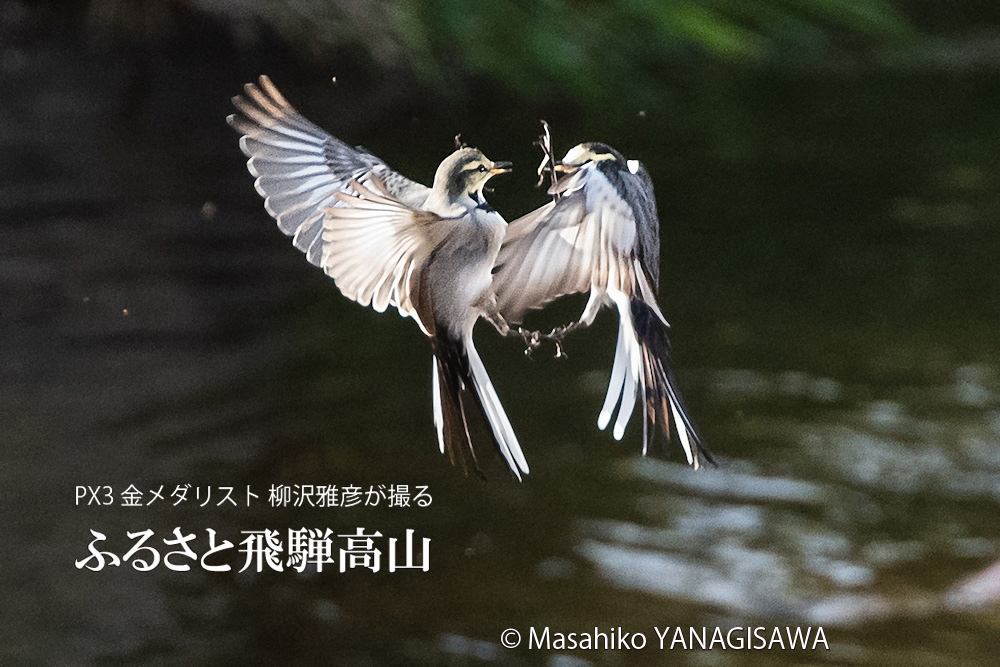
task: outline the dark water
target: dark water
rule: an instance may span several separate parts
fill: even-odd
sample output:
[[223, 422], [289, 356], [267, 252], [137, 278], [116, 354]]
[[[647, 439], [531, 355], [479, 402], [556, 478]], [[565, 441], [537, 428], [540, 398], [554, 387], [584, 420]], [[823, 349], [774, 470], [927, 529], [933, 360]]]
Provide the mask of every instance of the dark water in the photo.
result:
[[[991, 665], [1000, 649], [997, 614], [987, 583], [961, 584], [1000, 557], [1000, 419], [997, 328], [998, 240], [996, 76], [826, 74], [817, 81], [770, 75], [732, 77], [686, 106], [608, 122], [606, 140], [647, 163], [657, 185], [664, 226], [663, 297], [687, 399], [721, 465], [693, 473], [671, 449], [664, 458], [641, 460], [635, 422], [621, 444], [595, 428], [613, 352], [614, 320], [608, 314], [568, 343], [569, 360], [524, 359], [517, 347], [480, 328], [481, 350], [527, 453], [533, 473], [518, 485], [493, 456], [483, 456], [489, 482], [462, 477], [436, 450], [430, 413], [429, 348], [412, 322], [350, 304], [282, 238], [263, 211], [223, 118], [239, 77], [203, 65], [161, 65], [133, 101], [129, 66], [68, 44], [5, 50], [0, 128], [0, 314], [3, 555], [0, 559], [0, 663], [13, 665], [404, 664], [729, 664]], [[544, 199], [530, 188], [536, 110], [452, 110], [436, 115], [404, 93], [304, 86], [289, 74], [286, 93], [319, 121], [426, 182], [457, 130], [496, 159], [513, 159], [525, 168], [497, 187], [494, 203], [511, 219]], [[244, 530], [316, 527], [432, 538], [430, 571], [230, 573], [76, 569], [97, 529], [120, 556], [130, 547], [125, 532], [153, 529], [159, 542], [177, 527], [198, 536], [195, 549], [204, 553], [207, 528], [236, 543]], [[829, 651], [658, 651], [654, 627], [823, 626]], [[425, 485], [434, 499], [430, 507], [273, 508], [266, 501], [275, 484]], [[548, 627], [564, 633], [614, 628], [644, 633], [651, 644], [641, 652], [503, 650], [501, 631]], [[259, 493], [248, 507], [172, 503], [169, 492], [183, 484]], [[552, 118], [561, 150], [597, 132], [606, 119]], [[76, 485], [112, 485], [115, 507], [76, 506]], [[164, 485], [167, 498], [144, 508], [120, 507], [120, 495], [131, 484], [145, 493]]]

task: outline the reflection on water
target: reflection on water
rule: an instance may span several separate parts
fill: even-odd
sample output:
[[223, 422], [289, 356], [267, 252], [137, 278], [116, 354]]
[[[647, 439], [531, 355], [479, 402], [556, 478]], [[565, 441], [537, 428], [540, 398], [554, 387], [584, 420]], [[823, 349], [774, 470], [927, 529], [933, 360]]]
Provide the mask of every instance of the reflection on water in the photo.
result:
[[[869, 146], [847, 141], [829, 164], [790, 180], [773, 179], [773, 154], [737, 168], [694, 149], [674, 164], [673, 137], [649, 136], [649, 161], [667, 217], [665, 294], [687, 399], [720, 460], [719, 468], [693, 473], [672, 449], [664, 460], [639, 460], [635, 433], [619, 444], [594, 427], [613, 348], [613, 317], [568, 341], [569, 360], [523, 360], [520, 350], [480, 329], [483, 354], [524, 444], [534, 472], [519, 486], [504, 476], [502, 462], [487, 461], [488, 484], [462, 478], [436, 451], [430, 419], [429, 349], [411, 322], [363, 310], [345, 300], [293, 250], [262, 211], [222, 119], [236, 84], [186, 83], [196, 114], [182, 114], [155, 95], [147, 114], [169, 126], [123, 120], [114, 71], [84, 66], [44, 48], [8, 76], [20, 92], [5, 108], [1, 144], [9, 157], [2, 192], [2, 436], [8, 445], [0, 474], [10, 499], [0, 506], [8, 541], [0, 582], [10, 602], [0, 612], [0, 654], [5, 664], [244, 664], [248, 654], [263, 664], [632, 664], [614, 652], [555, 654], [502, 649], [500, 631], [549, 626], [566, 632], [618, 626], [653, 637], [652, 626], [824, 625], [831, 644], [830, 654], [694, 653], [669, 656], [693, 664], [985, 664], [995, 653], [994, 573], [983, 569], [1000, 557], [1000, 420], [994, 265], [996, 232], [972, 223], [898, 226], [885, 218], [905, 202], [906, 218], [956, 197], [971, 221], [997, 208], [978, 184], [996, 181], [995, 168], [925, 194], [919, 186], [938, 177], [940, 165], [917, 164], [893, 182], [870, 182], [892, 158], [895, 130], [865, 117], [887, 153], [871, 164]], [[92, 527], [113, 535], [148, 528], [167, 534], [177, 526], [199, 532], [318, 526], [349, 532], [359, 525], [394, 536], [411, 527], [433, 540], [431, 573], [227, 574], [75, 570]], [[75, 507], [71, 495], [76, 484], [150, 487], [181, 484], [268, 487], [272, 484], [428, 484], [435, 498], [430, 508], [318, 508]], [[947, 119], [936, 120], [956, 162], [981, 161]], [[836, 136], [843, 120], [820, 117], [784, 145]], [[433, 168], [422, 146], [409, 155], [404, 138], [371, 146], [403, 151], [397, 163]], [[530, 173], [503, 195], [512, 214], [538, 204], [509, 193], [530, 182]], [[759, 119], [758, 133], [786, 131], [781, 115]], [[533, 165], [527, 122], [525, 147], [503, 156]], [[925, 91], [902, 83], [896, 93], [918, 105]], [[656, 665], [668, 659], [649, 648], [633, 661]], [[482, 145], [504, 144], [479, 123]], [[367, 143], [376, 130], [362, 125], [353, 131]], [[567, 123], [559, 131], [568, 143], [577, 135]], [[824, 173], [840, 188], [816, 184]]]

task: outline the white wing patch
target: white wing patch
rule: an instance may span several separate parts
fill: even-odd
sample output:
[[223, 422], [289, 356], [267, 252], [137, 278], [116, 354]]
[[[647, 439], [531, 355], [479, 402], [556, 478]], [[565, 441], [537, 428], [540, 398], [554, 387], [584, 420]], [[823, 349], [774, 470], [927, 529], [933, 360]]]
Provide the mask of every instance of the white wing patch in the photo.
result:
[[396, 307], [402, 316], [414, 317], [419, 323], [411, 289], [413, 275], [424, 262], [432, 247], [425, 230], [431, 216], [408, 208], [367, 188], [353, 180], [350, 184], [357, 196], [337, 192], [338, 206], [324, 210], [323, 233], [323, 249], [320, 265], [335, 282], [345, 296], [365, 306], [371, 305], [377, 312], [384, 312], [389, 305]]

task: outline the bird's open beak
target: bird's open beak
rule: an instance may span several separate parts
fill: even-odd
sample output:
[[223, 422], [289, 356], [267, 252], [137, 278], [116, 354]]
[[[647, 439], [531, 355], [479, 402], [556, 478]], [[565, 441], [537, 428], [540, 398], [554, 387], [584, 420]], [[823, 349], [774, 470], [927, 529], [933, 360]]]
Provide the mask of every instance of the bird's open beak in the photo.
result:
[[560, 162], [555, 164], [553, 168], [556, 173], [561, 174], [572, 174], [578, 171], [582, 165], [580, 164], [567, 164]]
[[512, 163], [508, 161], [498, 161], [493, 163], [493, 168], [488, 172], [493, 175], [508, 173], [512, 171]]

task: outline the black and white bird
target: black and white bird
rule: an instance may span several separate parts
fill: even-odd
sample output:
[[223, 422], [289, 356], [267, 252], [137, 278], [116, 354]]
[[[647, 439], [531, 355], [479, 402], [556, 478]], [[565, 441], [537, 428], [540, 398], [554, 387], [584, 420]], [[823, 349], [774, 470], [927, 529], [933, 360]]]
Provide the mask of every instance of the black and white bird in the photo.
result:
[[470, 463], [481, 476], [467, 421], [470, 410], [482, 410], [500, 453], [517, 479], [530, 472], [522, 450], [473, 342], [473, 327], [482, 316], [501, 329], [507, 328], [497, 313], [491, 273], [507, 227], [506, 221], [485, 202], [482, 189], [492, 176], [509, 171], [509, 163], [493, 162], [476, 148], [460, 148], [443, 160], [436, 172], [432, 188], [421, 185], [390, 169], [383, 161], [362, 149], [352, 148], [308, 121], [289, 104], [267, 77], [261, 76], [258, 84], [246, 84], [244, 95], [232, 99], [239, 112], [227, 120], [241, 135], [240, 144], [267, 211], [308, 260], [326, 271], [346, 297], [381, 312], [393, 305], [403, 317], [412, 317], [431, 340], [433, 351], [433, 412], [440, 450], [465, 471]]
[[[554, 200], [510, 223], [494, 275], [500, 312], [508, 324], [521, 324], [527, 310], [538, 308], [561, 295], [589, 292], [589, 299], [580, 319], [545, 336], [559, 342], [569, 330], [590, 325], [603, 305], [611, 306], [618, 310], [619, 324], [616, 350], [609, 387], [597, 422], [602, 431], [609, 425], [618, 406], [612, 434], [620, 441], [638, 398], [643, 410], [643, 454], [647, 453], [657, 425], [669, 440], [674, 431], [689, 463], [698, 468], [703, 461], [714, 462], [682, 401], [671, 365], [671, 348], [667, 334], [668, 324], [657, 303], [659, 268], [659, 224], [651, 179], [643, 165], [603, 143], [583, 143], [572, 148], [554, 169], [564, 175], [548, 189]], [[547, 125], [542, 148], [547, 148]]]

